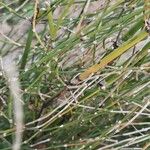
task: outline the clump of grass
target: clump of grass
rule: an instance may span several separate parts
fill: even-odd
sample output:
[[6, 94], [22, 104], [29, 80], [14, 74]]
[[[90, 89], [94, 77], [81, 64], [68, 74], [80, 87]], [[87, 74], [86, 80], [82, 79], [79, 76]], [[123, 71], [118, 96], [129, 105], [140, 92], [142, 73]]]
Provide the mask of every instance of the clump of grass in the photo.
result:
[[[89, 0], [85, 1], [67, 0], [55, 0], [50, 3], [40, 2], [36, 0], [34, 2], [26, 0], [18, 2], [16, 1], [7, 3], [6, 1], [1, 2], [0, 11], [2, 11], [2, 15], [0, 19], [4, 23], [8, 22], [11, 29], [7, 32], [1, 31], [0, 43], [1, 49], [1, 57], [11, 57], [15, 55], [14, 61], [19, 69], [20, 90], [24, 104], [24, 122], [23, 135], [20, 149], [80, 149], [98, 149], [102, 150], [111, 149], [149, 149], [150, 141], [149, 129], [150, 83], [150, 72], [149, 53], [150, 49], [149, 34], [149, 11], [146, 10], [150, 2], [141, 0], [127, 1], [122, 0], [112, 1], [107, 0], [101, 1]], [[1, 108], [0, 135], [1, 133], [0, 146], [1, 149], [11, 149], [17, 125], [15, 124], [14, 119], [16, 114], [12, 105], [11, 88], [8, 82], [4, 81], [3, 71], [3, 67], [0, 79], [0, 98], [2, 103]], [[18, 26], [17, 22], [21, 23], [24, 22], [29, 25], [27, 30], [22, 31], [23, 34], [18, 34], [16, 30]], [[98, 3], [104, 4], [95, 11], [90, 11], [91, 8]], [[21, 9], [16, 8], [21, 5]]]

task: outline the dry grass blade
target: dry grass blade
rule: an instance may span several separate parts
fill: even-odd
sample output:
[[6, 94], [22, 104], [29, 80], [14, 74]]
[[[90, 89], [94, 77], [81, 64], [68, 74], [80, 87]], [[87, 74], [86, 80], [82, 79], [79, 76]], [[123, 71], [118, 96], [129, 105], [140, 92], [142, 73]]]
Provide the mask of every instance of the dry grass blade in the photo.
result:
[[144, 31], [142, 32], [140, 32], [137, 36], [123, 44], [123, 45], [112, 52], [101, 60], [100, 59], [100, 63], [98, 64], [96, 64], [92, 66], [86, 70], [84, 71], [86, 72], [81, 73], [79, 77], [81, 81], [82, 80], [83, 80], [90, 76], [90, 75], [95, 73], [99, 71], [100, 69], [104, 68], [107, 64], [111, 62], [115, 59], [120, 56], [130, 48], [132, 47], [148, 36], [148, 33]]

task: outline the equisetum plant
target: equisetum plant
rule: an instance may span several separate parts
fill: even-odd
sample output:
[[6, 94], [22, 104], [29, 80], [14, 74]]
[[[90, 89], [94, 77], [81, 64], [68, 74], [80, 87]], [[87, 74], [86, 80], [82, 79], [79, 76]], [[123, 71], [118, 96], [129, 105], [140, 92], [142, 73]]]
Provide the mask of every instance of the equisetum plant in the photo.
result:
[[0, 149], [7, 150], [11, 149], [18, 150], [76, 150], [118, 150], [133, 149], [146, 150], [150, 149], [150, 81], [150, 0], [47, 0], [43, 1], [37, 0], [32, 1], [28, 0], [4, 0], [0, 2], [0, 105]]

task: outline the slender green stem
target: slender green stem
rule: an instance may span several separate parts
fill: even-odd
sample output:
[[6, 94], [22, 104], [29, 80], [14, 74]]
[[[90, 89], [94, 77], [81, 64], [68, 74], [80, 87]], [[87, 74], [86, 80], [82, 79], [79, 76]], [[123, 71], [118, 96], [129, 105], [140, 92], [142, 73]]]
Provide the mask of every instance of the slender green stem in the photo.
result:
[[21, 64], [20, 69], [23, 70], [24, 70], [27, 63], [28, 56], [29, 54], [32, 41], [33, 35], [32, 26], [29, 31], [27, 40], [24, 52], [21, 60]]

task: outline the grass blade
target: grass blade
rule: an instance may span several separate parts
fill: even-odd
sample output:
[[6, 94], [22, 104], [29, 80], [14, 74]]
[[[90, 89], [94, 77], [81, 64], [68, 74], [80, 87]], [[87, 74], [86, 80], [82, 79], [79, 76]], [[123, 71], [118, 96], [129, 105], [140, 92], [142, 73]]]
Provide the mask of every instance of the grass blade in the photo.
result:
[[83, 80], [90, 76], [91, 74], [95, 73], [106, 66], [107, 64], [115, 59], [120, 56], [130, 48], [132, 47], [139, 42], [148, 36], [148, 33], [144, 31], [140, 32], [137, 36], [132, 39], [128, 41], [120, 47], [118, 48], [114, 51], [109, 54], [100, 61], [100, 63], [94, 65], [89, 68], [84, 72], [80, 74], [79, 78], [81, 79], [79, 80]]

